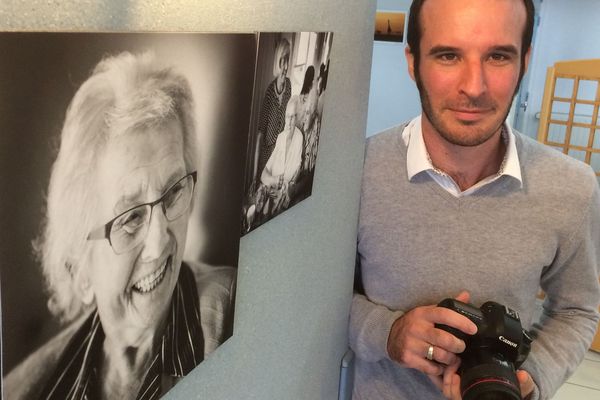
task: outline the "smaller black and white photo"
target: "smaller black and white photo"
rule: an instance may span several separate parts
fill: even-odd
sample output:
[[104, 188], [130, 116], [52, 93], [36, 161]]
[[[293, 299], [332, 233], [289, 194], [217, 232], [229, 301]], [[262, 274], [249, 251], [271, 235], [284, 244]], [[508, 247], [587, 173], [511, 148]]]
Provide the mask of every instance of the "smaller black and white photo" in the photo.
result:
[[312, 192], [315, 169], [317, 165], [318, 148], [329, 69], [330, 54], [333, 36], [331, 32], [260, 33], [258, 39], [258, 52], [248, 149], [245, 172], [244, 201], [241, 214], [242, 236], [310, 196]]
[[0, 32], [0, 175], [2, 188], [0, 251], [3, 260], [1, 266], [2, 399], [7, 400], [30, 399], [159, 399], [232, 335], [240, 232], [239, 210], [241, 203], [256, 54], [256, 34], [94, 33]]

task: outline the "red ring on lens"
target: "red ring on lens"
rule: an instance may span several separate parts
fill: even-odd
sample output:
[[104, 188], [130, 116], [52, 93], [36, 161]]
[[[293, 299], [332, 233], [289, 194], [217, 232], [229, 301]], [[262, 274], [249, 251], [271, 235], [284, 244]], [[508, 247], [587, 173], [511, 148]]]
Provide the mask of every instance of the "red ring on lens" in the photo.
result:
[[510, 381], [506, 379], [489, 377], [490, 378], [484, 378], [476, 381], [462, 391], [461, 396], [464, 397], [467, 392], [472, 388], [482, 383], [499, 383], [512, 388], [516, 388], [516, 386]]

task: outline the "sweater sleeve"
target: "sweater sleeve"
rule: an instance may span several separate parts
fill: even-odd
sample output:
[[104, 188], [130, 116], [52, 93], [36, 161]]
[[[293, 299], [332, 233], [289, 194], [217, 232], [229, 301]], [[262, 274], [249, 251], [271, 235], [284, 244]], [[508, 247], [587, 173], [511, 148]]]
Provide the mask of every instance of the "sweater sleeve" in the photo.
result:
[[393, 322], [404, 314], [400, 311], [393, 311], [384, 306], [373, 303], [365, 296], [354, 292], [351, 307], [349, 334], [350, 346], [359, 358], [368, 362], [376, 362], [382, 359], [389, 358], [387, 351], [387, 341]]
[[596, 184], [588, 206], [580, 218], [574, 218], [574, 233], [558, 249], [553, 264], [544, 270], [541, 279], [541, 286], [546, 294], [541, 320], [532, 326], [531, 331], [534, 338], [530, 355], [522, 367], [531, 374], [537, 387], [532, 396], [532, 400], [551, 398], [562, 383], [571, 375], [582, 360], [593, 338], [598, 322], [598, 308], [600, 301], [599, 267], [600, 259], [600, 198], [598, 186]]

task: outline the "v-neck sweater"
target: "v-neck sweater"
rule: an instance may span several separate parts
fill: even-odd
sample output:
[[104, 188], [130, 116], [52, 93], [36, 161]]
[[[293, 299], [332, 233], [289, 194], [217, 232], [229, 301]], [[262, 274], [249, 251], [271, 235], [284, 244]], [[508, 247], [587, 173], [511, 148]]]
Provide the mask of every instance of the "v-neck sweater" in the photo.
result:
[[[600, 285], [598, 280], [600, 252], [600, 192], [595, 174], [590, 167], [515, 132], [523, 183], [509, 176], [503, 176], [469, 196], [455, 197], [442, 188], [424, 171], [409, 181], [407, 177], [406, 147], [401, 137], [403, 125], [369, 138], [366, 150], [358, 231], [358, 256], [365, 295], [354, 294], [350, 320], [350, 346], [357, 353], [354, 399], [443, 399], [442, 395], [424, 374], [393, 362], [387, 353], [387, 340], [392, 323], [405, 312], [418, 306], [436, 304], [443, 298], [456, 296], [461, 290], [469, 290], [472, 304], [478, 306], [490, 299], [519, 311], [523, 327], [530, 330], [534, 338], [530, 355], [522, 367], [532, 375], [536, 385], [533, 398], [549, 399], [581, 361], [594, 335], [598, 321], [598, 306], [600, 302]], [[546, 292], [542, 319], [536, 320], [536, 295], [541, 287]]]

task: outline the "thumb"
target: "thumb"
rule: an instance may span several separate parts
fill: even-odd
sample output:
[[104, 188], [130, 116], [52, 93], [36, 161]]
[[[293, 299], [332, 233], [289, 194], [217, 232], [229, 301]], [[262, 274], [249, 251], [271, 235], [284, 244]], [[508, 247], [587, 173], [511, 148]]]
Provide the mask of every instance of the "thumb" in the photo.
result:
[[468, 291], [461, 291], [455, 298], [455, 299], [464, 303], [469, 303], [470, 299], [470, 295]]
[[532, 378], [529, 373], [523, 370], [518, 370], [517, 373], [517, 377], [520, 385], [521, 393], [523, 397], [527, 397], [534, 389], [535, 384], [534, 383]]

